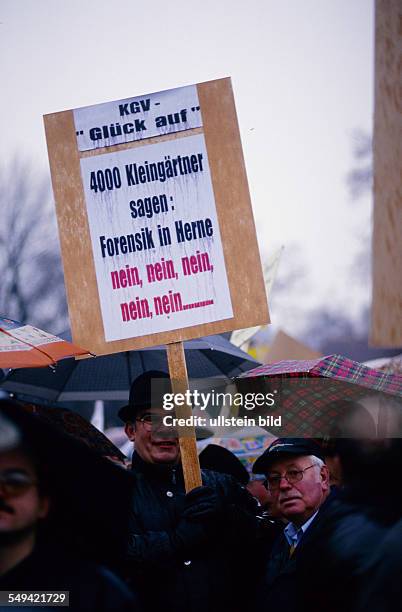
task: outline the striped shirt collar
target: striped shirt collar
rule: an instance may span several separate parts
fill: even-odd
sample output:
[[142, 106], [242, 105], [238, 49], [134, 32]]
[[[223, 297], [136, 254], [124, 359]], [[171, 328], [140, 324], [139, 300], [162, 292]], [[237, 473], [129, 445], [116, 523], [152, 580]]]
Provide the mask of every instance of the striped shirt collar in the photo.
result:
[[284, 534], [290, 546], [297, 546], [301, 538], [306, 531], [309, 527], [318, 513], [318, 509], [301, 527], [297, 527], [294, 523], [290, 522], [284, 529]]

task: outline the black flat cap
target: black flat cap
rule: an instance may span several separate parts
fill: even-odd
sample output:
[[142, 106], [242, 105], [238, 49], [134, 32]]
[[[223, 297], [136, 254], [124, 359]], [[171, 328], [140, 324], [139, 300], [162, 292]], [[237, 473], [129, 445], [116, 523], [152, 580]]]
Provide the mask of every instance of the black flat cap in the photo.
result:
[[297, 455], [301, 456], [306, 455], [313, 455], [323, 460], [322, 448], [314, 440], [306, 438], [279, 438], [274, 441], [254, 463], [252, 471], [257, 474], [263, 474], [268, 472], [272, 463], [284, 455]]
[[169, 375], [165, 372], [156, 370], [152, 370], [143, 373], [135, 379], [130, 388], [129, 403], [121, 408], [118, 413], [119, 418], [124, 422], [129, 422], [135, 419], [137, 414], [141, 411], [153, 408], [161, 408], [163, 405], [163, 394], [172, 392], [171, 384]]

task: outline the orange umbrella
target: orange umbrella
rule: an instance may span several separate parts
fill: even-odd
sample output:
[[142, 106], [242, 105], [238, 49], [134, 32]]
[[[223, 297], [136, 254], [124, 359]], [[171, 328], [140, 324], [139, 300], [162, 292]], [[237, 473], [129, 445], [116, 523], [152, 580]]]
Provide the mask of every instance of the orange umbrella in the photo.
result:
[[19, 322], [0, 316], [0, 368], [5, 368], [42, 367], [52, 365], [63, 358], [81, 355], [90, 355], [89, 351], [30, 325], [25, 325]]

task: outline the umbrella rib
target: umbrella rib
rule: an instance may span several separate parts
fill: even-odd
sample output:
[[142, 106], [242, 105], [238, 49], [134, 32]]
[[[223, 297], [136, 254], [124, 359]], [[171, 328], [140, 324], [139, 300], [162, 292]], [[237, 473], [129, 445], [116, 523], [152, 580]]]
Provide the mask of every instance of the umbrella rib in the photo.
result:
[[[62, 394], [69, 381], [71, 374], [72, 373], [68, 374], [67, 374], [63, 385], [61, 387], [57, 396], [56, 402], [57, 401], [59, 401], [59, 398]], [[72, 370], [73, 371], [77, 365], [75, 364]], [[55, 369], [57, 368], [57, 364], [56, 363]], [[74, 358], [73, 359], [75, 362]]]
[[141, 366], [144, 372], [145, 372], [145, 361], [141, 350], [140, 352], [140, 358]]

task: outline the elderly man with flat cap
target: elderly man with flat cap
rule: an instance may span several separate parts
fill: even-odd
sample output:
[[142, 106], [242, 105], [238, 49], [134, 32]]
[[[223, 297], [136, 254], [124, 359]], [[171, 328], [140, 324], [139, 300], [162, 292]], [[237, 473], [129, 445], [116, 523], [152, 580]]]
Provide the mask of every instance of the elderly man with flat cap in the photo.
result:
[[186, 494], [180, 458], [179, 442], [176, 434], [163, 425], [163, 418], [167, 414], [163, 409], [163, 394], [171, 391], [169, 375], [159, 371], [151, 371], [140, 376], [133, 383], [130, 392], [129, 404], [120, 410], [119, 416], [125, 423], [125, 431], [135, 448], [132, 460], [133, 488], [128, 552], [130, 577], [135, 590], [140, 592], [144, 608], [150, 610], [161, 609], [178, 612], [233, 610], [241, 610], [249, 583], [246, 572], [251, 570], [248, 560], [253, 557], [253, 547], [259, 528], [255, 501], [241, 485], [228, 475], [206, 470], [202, 471], [203, 485]]
[[304, 609], [299, 596], [300, 592], [298, 584], [298, 567], [303, 555], [303, 549], [314, 534], [315, 538], [319, 532], [321, 518], [331, 501], [328, 470], [323, 460], [320, 446], [311, 439], [283, 438], [275, 440], [257, 460], [253, 467], [253, 473], [262, 473], [266, 475], [265, 483], [276, 503], [277, 509], [288, 522], [274, 544], [260, 592], [259, 605], [287, 612]]

